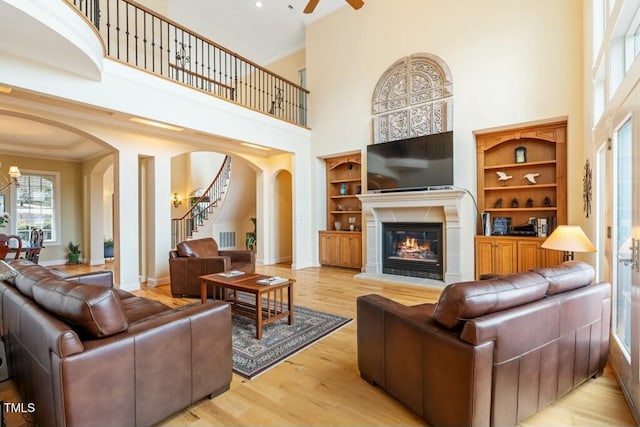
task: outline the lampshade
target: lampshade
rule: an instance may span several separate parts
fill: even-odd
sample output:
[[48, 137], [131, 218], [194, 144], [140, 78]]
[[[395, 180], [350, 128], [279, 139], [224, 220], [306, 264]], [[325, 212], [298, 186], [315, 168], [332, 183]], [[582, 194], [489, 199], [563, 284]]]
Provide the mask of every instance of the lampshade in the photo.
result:
[[597, 249], [590, 241], [583, 231], [580, 226], [566, 225], [559, 225], [553, 232], [544, 242], [541, 246], [542, 248], [570, 252], [595, 252]]
[[16, 166], [11, 166], [8, 173], [10, 177], [15, 178], [17, 178], [21, 176], [21, 174], [18, 167]]

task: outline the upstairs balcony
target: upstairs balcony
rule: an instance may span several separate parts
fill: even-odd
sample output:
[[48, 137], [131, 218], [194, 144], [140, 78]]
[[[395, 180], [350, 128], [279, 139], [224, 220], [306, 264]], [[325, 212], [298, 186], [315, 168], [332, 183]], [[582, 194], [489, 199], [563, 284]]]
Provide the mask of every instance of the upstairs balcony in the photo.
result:
[[271, 72], [265, 68], [205, 38], [135, 2], [127, 0], [64, 0], [81, 12], [99, 33], [104, 43], [108, 57], [188, 86], [211, 95], [272, 116], [293, 124], [306, 126], [307, 99], [309, 92], [304, 88]]

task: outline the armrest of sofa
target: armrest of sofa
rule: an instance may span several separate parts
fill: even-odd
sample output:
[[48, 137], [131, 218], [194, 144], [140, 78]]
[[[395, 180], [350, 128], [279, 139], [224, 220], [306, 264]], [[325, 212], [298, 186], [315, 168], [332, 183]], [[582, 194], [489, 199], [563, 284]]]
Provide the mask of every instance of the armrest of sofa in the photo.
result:
[[478, 426], [490, 424], [490, 409], [493, 350], [493, 342], [474, 346], [459, 339], [459, 329], [448, 329], [434, 322], [431, 318], [435, 303], [412, 307], [403, 305], [378, 295], [367, 295], [357, 298], [358, 365], [363, 378], [378, 385], [426, 420], [429, 425], [459, 425]]
[[231, 261], [229, 257], [223, 256], [214, 256], [210, 257], [185, 257], [169, 258], [170, 280], [171, 293], [175, 296], [184, 295], [200, 295], [200, 276], [215, 273], [227, 271], [231, 270]]
[[[61, 360], [62, 367], [56, 371], [63, 375], [65, 406], [68, 410], [67, 417], [80, 425], [98, 424], [127, 425], [134, 419], [140, 425], [152, 425], [203, 397], [218, 395], [228, 389], [232, 376], [231, 317], [230, 305], [218, 301], [209, 303], [192, 305], [158, 315], [131, 325], [127, 331], [104, 339], [86, 341], [84, 353]], [[118, 408], [118, 411], [110, 411], [106, 408]], [[102, 385], [96, 389], [95, 383]]]
[[231, 258], [228, 256], [212, 256], [210, 257], [184, 257], [170, 258], [169, 260], [170, 268], [184, 268], [192, 270], [194, 269], [201, 273], [200, 275], [219, 272], [228, 271], [231, 265]]
[[386, 339], [385, 332], [385, 321], [386, 313], [393, 312], [406, 319], [416, 318], [418, 324], [424, 321], [425, 316], [429, 316], [433, 305], [417, 307], [406, 306], [384, 297], [371, 294], [357, 298], [357, 337], [358, 365], [363, 378], [384, 388], [386, 387], [385, 356], [385, 343]]
[[67, 276], [63, 278], [63, 280], [72, 282], [76, 282], [100, 286], [107, 288], [113, 288], [113, 272], [108, 270], [102, 270], [100, 271], [90, 272]]
[[230, 257], [232, 263], [240, 262], [245, 263], [255, 264], [255, 252], [251, 250], [219, 250], [219, 255], [226, 256]]

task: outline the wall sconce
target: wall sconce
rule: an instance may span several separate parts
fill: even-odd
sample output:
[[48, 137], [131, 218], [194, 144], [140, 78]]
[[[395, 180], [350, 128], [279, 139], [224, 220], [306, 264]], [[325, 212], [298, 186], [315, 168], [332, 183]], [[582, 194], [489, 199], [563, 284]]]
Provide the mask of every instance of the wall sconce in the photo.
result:
[[[0, 184], [0, 192], [5, 191], [11, 184], [15, 184], [18, 188], [19, 183], [17, 178], [21, 176], [18, 166], [10, 166], [8, 174], [10, 176], [8, 177], [1, 175], [5, 182], [4, 184]], [[1, 162], [0, 165], [1, 168]]]
[[174, 193], [172, 200], [171, 200], [173, 204], [174, 208], [176, 208], [182, 205], [182, 199], [178, 193]]

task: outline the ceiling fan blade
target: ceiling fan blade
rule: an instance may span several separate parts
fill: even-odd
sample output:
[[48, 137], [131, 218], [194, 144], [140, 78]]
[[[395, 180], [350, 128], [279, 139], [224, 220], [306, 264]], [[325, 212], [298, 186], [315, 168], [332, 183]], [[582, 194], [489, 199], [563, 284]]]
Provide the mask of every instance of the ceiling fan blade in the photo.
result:
[[310, 0], [307, 5], [303, 11], [303, 13], [308, 14], [313, 13], [314, 10], [319, 2], [319, 0]]
[[346, 0], [346, 1], [353, 9], [357, 10], [361, 8], [364, 4], [364, 1], [362, 0]]

